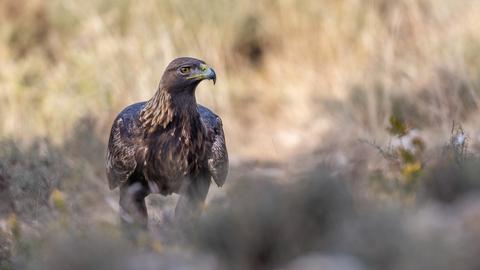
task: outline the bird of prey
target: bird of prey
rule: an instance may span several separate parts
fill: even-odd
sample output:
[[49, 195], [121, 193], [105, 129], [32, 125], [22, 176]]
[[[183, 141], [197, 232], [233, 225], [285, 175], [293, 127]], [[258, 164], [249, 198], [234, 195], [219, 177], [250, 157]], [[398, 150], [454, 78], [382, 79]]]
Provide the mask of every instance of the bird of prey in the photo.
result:
[[212, 179], [219, 187], [224, 184], [228, 171], [228, 157], [221, 118], [204, 106], [197, 104], [195, 94], [196, 88], [201, 81], [206, 79], [216, 81], [215, 71], [201, 60], [187, 57], [182, 57], [174, 60], [167, 66], [161, 78], [157, 91], [150, 100], [130, 105], [121, 111], [113, 122], [106, 157], [106, 172], [110, 189], [120, 188], [120, 200], [121, 218], [124, 223], [137, 224], [147, 227], [148, 218], [144, 197], [151, 193], [158, 193], [165, 195], [176, 193], [181, 195], [175, 210], [176, 217], [186, 217], [198, 214], [205, 199]]

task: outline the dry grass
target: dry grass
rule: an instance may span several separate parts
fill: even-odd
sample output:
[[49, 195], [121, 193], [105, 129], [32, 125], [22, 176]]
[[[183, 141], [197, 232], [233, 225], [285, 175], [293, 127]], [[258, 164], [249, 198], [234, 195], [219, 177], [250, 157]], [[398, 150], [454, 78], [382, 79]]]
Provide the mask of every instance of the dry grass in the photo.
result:
[[241, 157], [273, 158], [293, 153], [308, 140], [312, 146], [319, 142], [311, 137], [319, 137], [332, 128], [342, 130], [350, 134], [382, 136], [389, 114], [398, 108], [409, 111], [412, 105], [418, 116], [427, 118], [430, 127], [447, 129], [453, 119], [469, 121], [469, 112], [477, 110], [480, 36], [478, 18], [480, 2], [467, 0], [459, 1], [410, 0], [398, 2], [385, 0], [299, 1], [248, 1], [236, 2], [216, 0], [207, 4], [193, 1], [144, 1], [141, 5], [131, 1], [2, 1], [0, 55], [3, 60], [0, 68], [1, 136], [28, 139], [37, 136], [47, 136], [58, 144], [68, 135], [76, 120], [89, 114], [99, 121], [99, 131], [105, 138], [112, 119], [121, 108], [135, 101], [148, 99], [154, 91], [164, 67], [173, 58], [180, 55], [191, 55], [204, 59], [216, 68], [219, 78], [218, 86], [202, 85], [198, 91], [199, 101], [213, 108], [225, 118], [228, 140], [233, 153]]

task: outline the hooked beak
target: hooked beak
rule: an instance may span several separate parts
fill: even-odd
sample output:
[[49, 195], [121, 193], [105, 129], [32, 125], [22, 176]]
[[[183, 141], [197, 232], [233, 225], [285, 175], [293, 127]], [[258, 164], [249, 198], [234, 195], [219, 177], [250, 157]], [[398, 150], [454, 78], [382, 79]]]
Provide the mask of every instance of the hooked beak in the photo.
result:
[[216, 75], [215, 71], [211, 68], [204, 64], [201, 64], [199, 69], [197, 69], [195, 73], [188, 77], [188, 79], [195, 79], [200, 81], [205, 79], [212, 80], [213, 80], [214, 85], [216, 82]]
[[207, 71], [206, 78], [212, 80], [214, 85], [215, 85], [216, 81], [216, 75], [215, 71], [211, 68], [208, 68]]

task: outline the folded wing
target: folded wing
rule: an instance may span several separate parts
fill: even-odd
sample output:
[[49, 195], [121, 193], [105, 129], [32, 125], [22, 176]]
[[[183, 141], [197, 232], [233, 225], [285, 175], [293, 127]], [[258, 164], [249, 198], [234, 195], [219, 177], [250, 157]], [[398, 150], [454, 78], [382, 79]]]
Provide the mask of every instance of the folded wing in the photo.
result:
[[229, 162], [228, 158], [228, 154], [225, 142], [225, 138], [221, 119], [215, 114], [204, 106], [198, 105], [198, 111], [200, 115], [202, 121], [208, 130], [211, 137], [212, 142], [212, 146], [209, 150], [208, 157], [208, 168], [211, 175], [217, 186], [221, 187], [225, 183], [228, 172]]
[[123, 111], [122, 111], [114, 122], [111, 130], [106, 157], [106, 171], [110, 189], [113, 189], [127, 181], [130, 176], [135, 170], [137, 163], [135, 157], [136, 148], [133, 135], [137, 112], [142, 108], [143, 104], [135, 104], [128, 107]]

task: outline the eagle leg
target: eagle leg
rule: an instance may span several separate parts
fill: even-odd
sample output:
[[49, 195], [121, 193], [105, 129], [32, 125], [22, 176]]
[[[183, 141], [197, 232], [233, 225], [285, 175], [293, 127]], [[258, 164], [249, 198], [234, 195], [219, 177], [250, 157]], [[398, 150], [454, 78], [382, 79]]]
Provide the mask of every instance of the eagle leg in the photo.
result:
[[211, 180], [209, 176], [200, 176], [189, 183], [185, 190], [181, 195], [176, 206], [175, 212], [175, 216], [177, 221], [183, 224], [188, 224], [188, 221], [199, 216], [204, 205], [205, 200], [208, 192]]
[[134, 229], [147, 229], [148, 223], [148, 215], [146, 206], [145, 201], [146, 196], [148, 196], [150, 192], [148, 186], [145, 182], [129, 179], [129, 181], [123, 184], [120, 188], [120, 197], [119, 201], [120, 207], [120, 216], [122, 223], [125, 228]]

